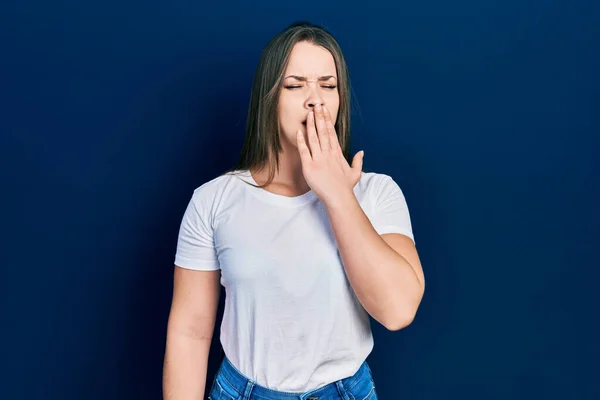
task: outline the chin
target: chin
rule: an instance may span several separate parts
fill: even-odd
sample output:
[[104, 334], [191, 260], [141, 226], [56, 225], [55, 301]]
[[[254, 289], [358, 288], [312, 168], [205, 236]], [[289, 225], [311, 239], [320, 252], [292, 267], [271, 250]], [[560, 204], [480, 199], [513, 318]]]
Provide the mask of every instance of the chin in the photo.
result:
[[[294, 132], [282, 132], [280, 135], [280, 139], [282, 143], [282, 145], [286, 147], [290, 145], [295, 148], [297, 148], [297, 145], [296, 130], [292, 131]], [[304, 135], [305, 140], [306, 142], [306, 130], [305, 128], [301, 128], [302, 131]]]

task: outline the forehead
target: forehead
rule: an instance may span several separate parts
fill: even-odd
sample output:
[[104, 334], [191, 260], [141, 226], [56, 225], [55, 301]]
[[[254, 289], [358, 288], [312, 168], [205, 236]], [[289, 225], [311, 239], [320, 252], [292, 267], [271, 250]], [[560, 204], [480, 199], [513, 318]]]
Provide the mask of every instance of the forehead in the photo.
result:
[[312, 78], [316, 78], [319, 76], [331, 75], [337, 77], [336, 70], [335, 61], [331, 53], [322, 47], [306, 42], [300, 42], [295, 44], [291, 52], [289, 62], [286, 71], [286, 75], [292, 74]]

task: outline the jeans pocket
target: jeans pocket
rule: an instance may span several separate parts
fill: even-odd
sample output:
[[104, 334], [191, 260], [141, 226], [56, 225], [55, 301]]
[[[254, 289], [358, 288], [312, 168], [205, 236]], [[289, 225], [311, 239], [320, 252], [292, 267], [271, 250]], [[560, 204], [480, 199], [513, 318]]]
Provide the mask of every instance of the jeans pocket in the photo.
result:
[[224, 386], [221, 382], [221, 378], [217, 375], [214, 381], [208, 396], [208, 400], [238, 400], [241, 396], [237, 395], [233, 395], [228, 391], [224, 387]]
[[346, 390], [347, 393], [351, 400], [375, 400], [377, 399], [374, 382], [372, 378], [368, 375], [364, 375], [360, 380], [356, 382]]

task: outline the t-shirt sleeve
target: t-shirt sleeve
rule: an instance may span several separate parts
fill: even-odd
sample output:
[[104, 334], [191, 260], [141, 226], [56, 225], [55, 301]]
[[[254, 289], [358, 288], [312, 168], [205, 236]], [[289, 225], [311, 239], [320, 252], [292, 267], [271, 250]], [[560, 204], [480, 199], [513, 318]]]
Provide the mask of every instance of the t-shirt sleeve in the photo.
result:
[[194, 193], [184, 213], [179, 230], [175, 260], [176, 265], [183, 268], [197, 270], [216, 270], [220, 269], [216, 253], [213, 237], [212, 221], [209, 202], [202, 197], [206, 194], [200, 192], [202, 188], [198, 188]]
[[409, 211], [405, 197], [402, 191], [398, 185], [390, 176], [381, 174], [376, 190], [375, 197], [373, 215], [371, 219], [372, 224], [378, 234], [398, 233], [403, 234], [411, 238], [415, 242], [414, 238]]

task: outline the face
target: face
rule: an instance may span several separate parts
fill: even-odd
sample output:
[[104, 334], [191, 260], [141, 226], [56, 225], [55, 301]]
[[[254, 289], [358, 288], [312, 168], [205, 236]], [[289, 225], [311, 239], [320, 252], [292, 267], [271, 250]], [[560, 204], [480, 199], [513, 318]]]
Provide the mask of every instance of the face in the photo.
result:
[[332, 120], [335, 124], [339, 107], [339, 95], [335, 60], [328, 50], [308, 42], [299, 42], [293, 47], [288, 65], [285, 72], [278, 105], [278, 116], [281, 129], [280, 133], [282, 142], [286, 142], [295, 147], [297, 146], [296, 137], [296, 131], [301, 130], [306, 134], [306, 122], [308, 114], [317, 103], [327, 106], [331, 115]]

